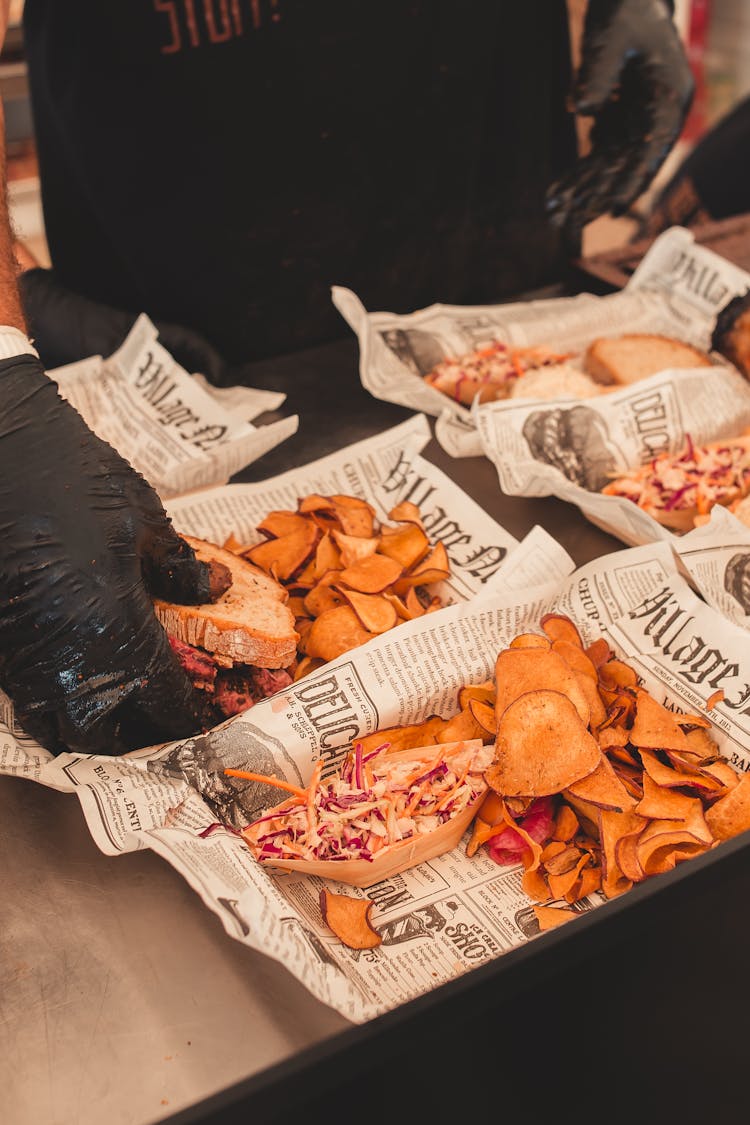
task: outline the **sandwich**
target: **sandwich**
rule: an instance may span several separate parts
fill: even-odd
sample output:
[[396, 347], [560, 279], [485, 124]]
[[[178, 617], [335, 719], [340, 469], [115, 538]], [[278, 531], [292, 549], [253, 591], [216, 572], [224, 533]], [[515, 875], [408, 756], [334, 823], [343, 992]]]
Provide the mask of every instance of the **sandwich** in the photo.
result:
[[189, 606], [154, 598], [155, 612], [182, 667], [201, 696], [204, 725], [208, 728], [291, 685], [299, 640], [293, 614], [287, 605], [288, 593], [278, 582], [244, 558], [202, 539], [183, 535], [199, 560], [209, 564], [216, 601]]
[[645, 464], [613, 480], [603, 488], [603, 494], [629, 499], [664, 526], [676, 532], [685, 532], [700, 524], [716, 504], [731, 506], [750, 494], [750, 434], [695, 446], [687, 434], [685, 447], [678, 453], [662, 453]]

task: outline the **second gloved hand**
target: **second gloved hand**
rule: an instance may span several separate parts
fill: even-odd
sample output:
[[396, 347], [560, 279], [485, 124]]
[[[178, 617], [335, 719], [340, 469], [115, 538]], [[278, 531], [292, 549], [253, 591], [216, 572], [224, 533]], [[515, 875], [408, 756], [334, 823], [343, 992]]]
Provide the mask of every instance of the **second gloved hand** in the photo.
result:
[[573, 244], [585, 225], [603, 213], [621, 214], [647, 188], [680, 134], [693, 97], [694, 83], [688, 61], [672, 18], [672, 4], [664, 0], [589, 0], [573, 106], [577, 114], [595, 118], [591, 133], [591, 150], [548, 192], [548, 212], [553, 222], [567, 231]]
[[96, 436], [62, 398], [36, 358], [26, 355], [0, 361], [0, 685], [13, 702], [19, 722], [40, 744], [55, 753], [68, 749], [77, 752], [111, 754], [198, 732], [201, 728], [194, 692], [155, 616], [150, 595], [154, 593], [173, 601], [202, 603], [212, 600], [212, 575], [172, 526], [155, 491], [113, 448]]
[[[73, 292], [59, 283], [53, 269], [36, 268], [25, 272], [17, 279], [29, 332], [45, 368], [50, 369], [94, 355], [108, 356], [120, 346], [136, 319], [132, 314], [89, 299]], [[200, 334], [183, 326], [155, 320], [161, 343], [187, 372], [204, 374], [211, 382], [219, 383], [225, 362], [214, 347]]]

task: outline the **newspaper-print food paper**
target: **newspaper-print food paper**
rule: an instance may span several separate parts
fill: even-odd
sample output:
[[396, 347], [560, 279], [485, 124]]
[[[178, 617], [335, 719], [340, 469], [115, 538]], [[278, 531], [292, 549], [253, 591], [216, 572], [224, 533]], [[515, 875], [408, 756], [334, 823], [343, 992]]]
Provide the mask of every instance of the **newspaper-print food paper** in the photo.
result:
[[677, 226], [659, 236], [623, 291], [602, 297], [586, 294], [573, 297], [473, 307], [434, 305], [407, 315], [367, 311], [352, 290], [335, 286], [332, 292], [333, 303], [358, 337], [360, 376], [364, 386], [373, 396], [436, 416], [436, 437], [446, 452], [456, 457], [482, 453], [472, 411], [424, 382], [424, 377], [445, 355], [459, 356], [498, 339], [511, 346], [546, 345], [558, 352], [581, 352], [595, 337], [634, 332], [661, 333], [707, 349], [716, 313], [734, 296], [750, 287], [750, 275], [717, 255], [696, 245], [691, 231]]
[[140, 316], [119, 349], [106, 359], [97, 356], [50, 371], [62, 394], [79, 412], [91, 429], [115, 448], [149, 480], [162, 499], [222, 483], [297, 431], [299, 419], [296, 415], [259, 427], [251, 422], [265, 411], [276, 410], [286, 400], [284, 394], [243, 387], [215, 388], [201, 375], [189, 375], [158, 341], [158, 331], [145, 314]]
[[674, 540], [673, 546], [685, 571], [707, 602], [740, 626], [750, 630], [750, 527], [720, 505], [712, 510], [708, 523]]
[[590, 521], [631, 546], [658, 539], [673, 541], [679, 537], [627, 498], [603, 495], [600, 490], [614, 477], [664, 451], [677, 452], [684, 448], [686, 433], [696, 445], [720, 438], [735, 436], [750, 425], [750, 384], [734, 368], [718, 367], [665, 371], [616, 392], [583, 401], [555, 400], [531, 403], [527, 400], [510, 400], [478, 406], [474, 415], [483, 450], [495, 466], [502, 491], [512, 495], [537, 496], [554, 495], [577, 506]]
[[[231, 826], [244, 824], [280, 798], [264, 785], [224, 776], [227, 766], [275, 774], [298, 786], [308, 781], [319, 758], [328, 776], [355, 736], [397, 724], [419, 722], [432, 713], [447, 716], [455, 712], [459, 687], [491, 677], [496, 655], [519, 631], [537, 628], [541, 613], [556, 609], [576, 621], [585, 644], [604, 634], [617, 654], [633, 666], [653, 696], [673, 709], [696, 712], [723, 688], [724, 697], [709, 714], [713, 735], [725, 756], [739, 769], [750, 769], [750, 649], [745, 632], [698, 599], [678, 572], [674, 553], [665, 542], [613, 553], [567, 576], [551, 567], [546, 585], [508, 592], [498, 584], [484, 594], [407, 623], [342, 657], [207, 734], [121, 758], [85, 757], [67, 754], [43, 761], [8, 731], [0, 744], [0, 768], [78, 795], [93, 839], [107, 855], [150, 847], [169, 862], [220, 918], [228, 935], [279, 960], [312, 994], [358, 1024], [496, 958], [538, 934], [533, 907], [521, 890], [522, 867], [499, 867], [482, 851], [469, 860], [465, 853], [466, 838], [453, 851], [360, 891], [328, 880], [328, 888], [374, 901], [371, 922], [384, 939], [376, 949], [358, 953], [343, 946], [323, 925], [319, 905], [320, 878], [279, 874], [257, 864]], [[598, 894], [575, 909], [607, 908]]]
[[[255, 529], [270, 509], [296, 509], [298, 497], [314, 492], [324, 494], [347, 493], [366, 499], [375, 507], [379, 519], [388, 522], [388, 512], [400, 502], [409, 500], [420, 508], [425, 530], [432, 540], [440, 540], [447, 549], [452, 576], [433, 588], [444, 601], [465, 600], [494, 580], [517, 541], [439, 469], [419, 455], [431, 436], [425, 415], [417, 415], [395, 427], [304, 466], [262, 482], [230, 485], [171, 501], [166, 507], [178, 530], [220, 543], [231, 533], [248, 546], [264, 539]], [[531, 580], [526, 567], [523, 581]], [[531, 581], [540, 581], [539, 573]]]

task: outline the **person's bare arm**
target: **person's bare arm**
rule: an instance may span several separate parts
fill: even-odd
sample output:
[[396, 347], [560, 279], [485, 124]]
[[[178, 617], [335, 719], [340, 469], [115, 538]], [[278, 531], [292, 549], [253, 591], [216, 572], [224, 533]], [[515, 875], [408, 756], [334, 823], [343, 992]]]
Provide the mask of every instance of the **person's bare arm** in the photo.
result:
[[[0, 324], [14, 327], [25, 333], [26, 327], [17, 282], [18, 267], [14, 251], [14, 239], [8, 202], [7, 179], [7, 162], [5, 148], [5, 132], [4, 109], [0, 99]], [[5, 41], [8, 25], [10, 0], [0, 0], [0, 52]]]

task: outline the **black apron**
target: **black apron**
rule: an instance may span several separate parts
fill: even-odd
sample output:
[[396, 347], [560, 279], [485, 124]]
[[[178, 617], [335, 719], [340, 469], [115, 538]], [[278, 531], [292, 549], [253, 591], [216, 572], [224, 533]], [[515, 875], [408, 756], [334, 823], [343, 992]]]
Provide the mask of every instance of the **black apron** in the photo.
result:
[[573, 121], [565, 110], [570, 65], [564, 0], [99, 0], [25, 0], [24, 23], [46, 230], [53, 265], [65, 285], [96, 300], [201, 330], [230, 360], [251, 360], [322, 342], [348, 332], [330, 299], [331, 285], [351, 286], [368, 308], [406, 312], [433, 302], [484, 303], [558, 279], [565, 263], [560, 239], [543, 217], [544, 190], [574, 154]]

